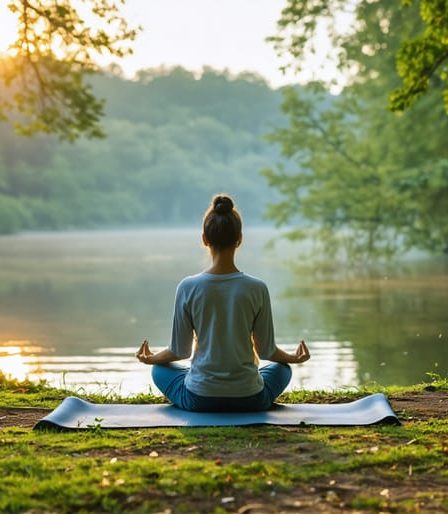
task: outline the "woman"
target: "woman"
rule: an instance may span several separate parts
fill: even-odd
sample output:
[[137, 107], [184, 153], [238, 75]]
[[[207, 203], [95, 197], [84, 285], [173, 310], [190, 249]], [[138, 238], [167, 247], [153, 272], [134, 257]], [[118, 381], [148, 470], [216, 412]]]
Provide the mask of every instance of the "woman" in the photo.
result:
[[[214, 197], [204, 217], [202, 238], [204, 245], [209, 248], [213, 263], [206, 271], [183, 279], [177, 286], [171, 343], [168, 348], [154, 354], [145, 340], [136, 354], [139, 361], [153, 365], [152, 375], [155, 384], [170, 401], [182, 409], [194, 411], [257, 411], [269, 409], [277, 396], [284, 390], [290, 381], [292, 372], [289, 363], [303, 363], [311, 357], [303, 340], [294, 354], [285, 353], [275, 345], [269, 293], [264, 282], [238, 270], [234, 261], [235, 252], [242, 240], [242, 227], [241, 218], [230, 197], [225, 195], [219, 195]], [[182, 367], [170, 363], [190, 357], [193, 350], [191, 367]], [[258, 357], [274, 362], [258, 370]]]

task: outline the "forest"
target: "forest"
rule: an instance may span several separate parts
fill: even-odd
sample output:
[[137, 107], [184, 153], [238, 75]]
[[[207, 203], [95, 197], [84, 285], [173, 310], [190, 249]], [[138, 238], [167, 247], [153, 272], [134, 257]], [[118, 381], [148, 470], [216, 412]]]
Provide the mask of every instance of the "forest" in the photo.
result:
[[105, 116], [101, 123], [107, 137], [100, 139], [81, 138], [72, 143], [59, 140], [55, 136], [37, 135], [26, 137], [15, 134], [10, 124], [0, 124], [0, 233], [11, 233], [21, 230], [39, 230], [101, 227], [142, 226], [147, 224], [186, 225], [198, 222], [212, 194], [222, 190], [234, 194], [246, 220], [251, 223], [262, 223], [268, 200], [276, 197], [260, 173], [261, 168], [275, 164], [280, 152], [264, 140], [265, 133], [285, 123], [280, 108], [282, 92], [270, 88], [262, 78], [250, 73], [234, 76], [205, 67], [200, 78], [181, 68], [141, 70], [132, 81], [122, 77], [116, 66], [90, 78], [96, 96], [105, 100]]
[[[318, 77], [304, 86], [290, 85], [274, 91], [261, 77], [247, 72], [236, 76], [206, 67], [196, 74], [181, 68], [141, 69], [132, 80], [124, 78], [118, 65], [111, 65], [107, 71], [98, 72], [87, 53], [81, 61], [72, 56], [59, 61], [52, 56], [52, 22], [59, 16], [74, 16], [72, 8], [52, 14], [51, 9], [38, 15], [47, 19], [48, 33], [36, 36], [49, 53], [33, 60], [26, 54], [1, 64], [0, 117], [7, 118], [8, 94], [16, 114], [0, 127], [0, 234], [28, 230], [158, 225], [186, 225], [199, 222], [206, 198], [221, 190], [234, 195], [246, 221], [257, 224], [268, 221], [291, 228], [289, 238], [314, 240], [314, 253], [336, 263], [350, 258], [363, 264], [416, 248], [437, 254], [448, 253], [448, 122], [445, 7], [432, 2], [394, 4], [384, 0], [359, 2], [352, 11], [352, 27], [342, 27], [338, 19], [346, 3], [336, 0], [329, 11], [327, 1], [305, 2], [289, 0], [277, 23], [277, 32], [268, 39], [283, 61], [282, 67], [299, 71], [309, 65], [319, 24], [325, 21], [335, 52], [334, 63], [345, 78], [338, 94], [330, 95], [331, 85]], [[69, 50], [75, 48], [83, 53], [83, 32], [57, 22]], [[91, 39], [94, 48], [106, 48], [119, 58], [123, 51], [115, 49], [111, 41], [133, 39], [137, 34], [132, 30], [115, 35], [115, 39]], [[26, 29], [17, 40], [16, 51], [20, 54], [29, 43]], [[34, 80], [22, 90], [30, 75]]]

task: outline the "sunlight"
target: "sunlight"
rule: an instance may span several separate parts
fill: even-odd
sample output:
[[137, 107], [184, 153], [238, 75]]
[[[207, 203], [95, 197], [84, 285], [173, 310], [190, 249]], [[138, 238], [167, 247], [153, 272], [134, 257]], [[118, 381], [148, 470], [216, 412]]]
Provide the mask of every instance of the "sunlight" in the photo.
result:
[[21, 381], [26, 379], [29, 375], [32, 369], [29, 363], [29, 355], [32, 354], [41, 353], [43, 349], [39, 346], [33, 346], [30, 341], [23, 340], [11, 341], [6, 341], [5, 345], [0, 345], [0, 372], [7, 376]]
[[14, 14], [10, 12], [6, 5], [2, 2], [0, 5], [0, 24], [1, 28], [0, 33], [0, 56], [5, 55], [11, 54], [11, 51], [9, 49], [10, 45], [14, 43], [17, 35], [17, 20]]
[[0, 370], [5, 376], [17, 379], [21, 381], [26, 379], [30, 371], [29, 365], [25, 364], [23, 356], [21, 352], [22, 348], [19, 346], [7, 346], [1, 347], [0, 354]]

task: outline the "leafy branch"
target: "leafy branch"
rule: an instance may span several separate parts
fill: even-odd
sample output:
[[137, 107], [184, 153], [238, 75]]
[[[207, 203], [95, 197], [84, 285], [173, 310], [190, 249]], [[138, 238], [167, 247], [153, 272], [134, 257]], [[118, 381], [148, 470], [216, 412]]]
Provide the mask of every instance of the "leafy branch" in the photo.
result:
[[82, 0], [88, 7], [95, 21], [89, 26], [70, 0], [13, 0], [8, 3], [9, 10], [16, 16], [18, 25], [17, 39], [10, 47], [8, 56], [0, 60], [0, 79], [6, 87], [0, 102], [0, 111], [4, 118], [9, 117], [20, 134], [29, 135], [39, 132], [56, 134], [60, 139], [72, 141], [84, 134], [91, 138], [104, 136], [100, 123], [104, 102], [96, 98], [86, 79], [88, 75], [99, 71], [95, 60], [99, 55], [106, 54], [120, 58], [133, 52], [128, 43], [135, 39], [140, 28], [130, 28], [120, 13], [119, 6], [125, 0]]

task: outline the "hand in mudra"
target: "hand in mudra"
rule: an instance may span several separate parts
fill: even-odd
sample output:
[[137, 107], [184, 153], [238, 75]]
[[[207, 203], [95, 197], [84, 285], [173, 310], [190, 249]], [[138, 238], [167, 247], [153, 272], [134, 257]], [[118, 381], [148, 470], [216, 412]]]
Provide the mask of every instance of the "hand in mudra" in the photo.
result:
[[139, 361], [146, 364], [151, 364], [151, 358], [154, 354], [150, 350], [148, 341], [145, 339], [136, 353], [136, 356]]
[[297, 349], [295, 353], [297, 359], [296, 362], [298, 363], [302, 363], [310, 359], [310, 354], [307, 346], [303, 340], [302, 340], [297, 348]]

